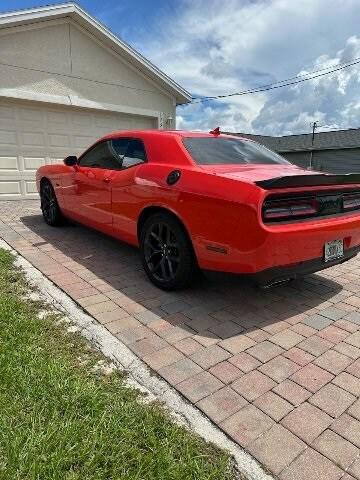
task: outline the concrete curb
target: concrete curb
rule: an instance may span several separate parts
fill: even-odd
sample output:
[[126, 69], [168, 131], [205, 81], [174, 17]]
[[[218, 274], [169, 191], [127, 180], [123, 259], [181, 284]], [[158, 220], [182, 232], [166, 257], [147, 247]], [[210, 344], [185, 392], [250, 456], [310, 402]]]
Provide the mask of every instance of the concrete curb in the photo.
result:
[[241, 474], [245, 476], [247, 480], [274, 480], [273, 476], [265, 472], [259, 463], [249, 454], [229, 438], [194, 406], [189, 403], [172, 387], [163, 380], [152, 373], [148, 367], [119, 340], [93, 318], [87, 314], [66, 294], [55, 285], [29, 262], [3, 240], [0, 239], [0, 247], [13, 253], [16, 258], [16, 264], [22, 268], [29, 283], [36, 287], [41, 298], [68, 317], [71, 323], [79, 328], [81, 335], [86, 338], [120, 369], [128, 373], [128, 385], [147, 393], [150, 400], [157, 399], [165, 404], [175, 419], [200, 436], [205, 440], [214, 444], [220, 448], [228, 450], [235, 460], [236, 467]]

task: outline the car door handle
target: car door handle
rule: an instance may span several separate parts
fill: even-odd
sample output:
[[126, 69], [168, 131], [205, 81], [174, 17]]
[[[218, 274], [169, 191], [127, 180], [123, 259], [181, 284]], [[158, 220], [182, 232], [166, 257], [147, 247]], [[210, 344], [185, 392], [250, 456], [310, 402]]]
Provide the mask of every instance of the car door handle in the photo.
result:
[[104, 179], [103, 177], [103, 182], [108, 183], [110, 183], [111, 179], [107, 177], [105, 177]]

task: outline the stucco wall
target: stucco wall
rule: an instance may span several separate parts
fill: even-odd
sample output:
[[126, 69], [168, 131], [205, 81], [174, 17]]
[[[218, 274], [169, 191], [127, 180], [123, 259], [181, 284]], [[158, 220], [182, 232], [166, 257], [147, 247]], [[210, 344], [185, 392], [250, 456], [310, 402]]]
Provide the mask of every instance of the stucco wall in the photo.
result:
[[[15, 91], [20, 97], [30, 93], [52, 96], [56, 102], [56, 97], [63, 103], [71, 97], [109, 106], [116, 105], [120, 111], [122, 106], [137, 109], [161, 112], [165, 120], [169, 115], [175, 120], [175, 110], [174, 99], [125, 61], [116, 53], [99, 43], [92, 35], [70, 20], [53, 21], [49, 20], [27, 27], [16, 27], [0, 30], [0, 95], [11, 97]], [[171, 127], [175, 127], [174, 122]]]

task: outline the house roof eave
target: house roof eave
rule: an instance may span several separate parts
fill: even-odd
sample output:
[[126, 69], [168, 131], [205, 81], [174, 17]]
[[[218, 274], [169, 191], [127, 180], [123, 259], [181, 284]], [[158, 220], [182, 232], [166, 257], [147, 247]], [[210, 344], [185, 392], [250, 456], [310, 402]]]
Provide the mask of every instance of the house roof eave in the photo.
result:
[[77, 22], [118, 53], [122, 55], [127, 60], [134, 64], [137, 68], [167, 91], [175, 98], [177, 105], [188, 103], [192, 100], [192, 95], [129, 45], [118, 37], [96, 19], [84, 10], [76, 3], [71, 2], [57, 5], [50, 5], [33, 9], [21, 10], [0, 14], [0, 28], [4, 28], [27, 24], [54, 19], [69, 17]]

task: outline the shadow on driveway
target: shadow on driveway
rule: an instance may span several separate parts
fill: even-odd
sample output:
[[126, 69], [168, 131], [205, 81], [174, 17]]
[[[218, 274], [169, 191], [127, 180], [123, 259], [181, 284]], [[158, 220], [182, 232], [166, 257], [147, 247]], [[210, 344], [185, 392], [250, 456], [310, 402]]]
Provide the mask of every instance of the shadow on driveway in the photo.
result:
[[[206, 274], [192, 288], [177, 292], [164, 292], [151, 285], [143, 271], [137, 249], [91, 229], [71, 223], [55, 228], [45, 224], [40, 214], [21, 216], [21, 223], [40, 239], [33, 242], [33, 246], [61, 262], [61, 253], [89, 271], [85, 279], [107, 294], [114, 289], [119, 291], [133, 301], [139, 303], [158, 316], [193, 333], [200, 333], [211, 338], [228, 338], [241, 332], [250, 333], [268, 327], [277, 322], [285, 321], [300, 314], [309, 313], [341, 291], [343, 286], [323, 275], [313, 274], [285, 285], [266, 290], [262, 290], [245, 280], [233, 275]], [[218, 323], [229, 322], [221, 328]], [[69, 293], [71, 285], [63, 289]]]

